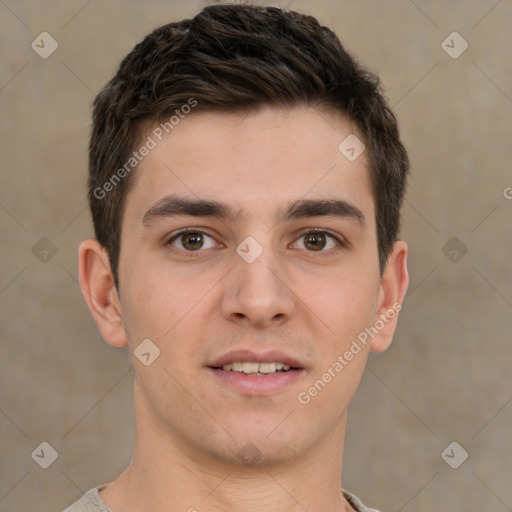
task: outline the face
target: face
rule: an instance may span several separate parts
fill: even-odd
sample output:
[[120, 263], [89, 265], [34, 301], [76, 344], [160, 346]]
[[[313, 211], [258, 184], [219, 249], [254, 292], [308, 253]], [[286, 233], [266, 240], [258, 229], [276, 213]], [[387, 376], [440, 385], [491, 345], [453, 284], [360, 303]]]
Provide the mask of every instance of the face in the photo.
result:
[[385, 295], [379, 270], [374, 204], [364, 154], [350, 162], [337, 147], [356, 128], [341, 115], [300, 108], [281, 110], [266, 108], [250, 114], [194, 113], [182, 120], [138, 165], [134, 184], [125, 201], [119, 267], [119, 296], [123, 330], [132, 353], [144, 339], [151, 340], [149, 352], [159, 349], [160, 355], [147, 367], [134, 357], [137, 421], [159, 431], [162, 436], [193, 452], [227, 461], [283, 461], [304, 453], [319, 444], [342, 436], [347, 408], [360, 380], [370, 345], [356, 340], [382, 316]]

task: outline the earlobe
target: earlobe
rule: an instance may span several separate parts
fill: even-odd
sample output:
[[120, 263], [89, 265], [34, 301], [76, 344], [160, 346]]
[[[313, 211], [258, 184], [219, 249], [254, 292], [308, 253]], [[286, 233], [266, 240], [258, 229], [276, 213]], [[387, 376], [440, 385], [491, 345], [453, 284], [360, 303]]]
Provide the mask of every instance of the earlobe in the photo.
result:
[[380, 289], [378, 306], [375, 321], [375, 327], [378, 332], [370, 344], [371, 351], [382, 352], [388, 348], [392, 341], [394, 333], [396, 328], [399, 312], [402, 308], [402, 303], [408, 286], [409, 280], [407, 268], [407, 259], [408, 249], [406, 243], [402, 241], [396, 241], [394, 245], [382, 277]]
[[94, 239], [87, 239], [79, 246], [78, 263], [78, 270], [80, 286], [85, 300], [102, 336], [106, 342], [115, 347], [127, 347], [127, 341], [123, 323], [121, 306], [111, 270], [107, 251]]

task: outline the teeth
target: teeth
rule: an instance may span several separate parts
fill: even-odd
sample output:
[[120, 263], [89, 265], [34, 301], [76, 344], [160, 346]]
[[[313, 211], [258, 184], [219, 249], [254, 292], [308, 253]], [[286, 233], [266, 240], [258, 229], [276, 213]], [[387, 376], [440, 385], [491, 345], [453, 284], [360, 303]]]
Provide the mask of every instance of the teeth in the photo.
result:
[[264, 374], [273, 373], [276, 371], [276, 363], [272, 362], [268, 363], [260, 363], [259, 366], [259, 372]]
[[241, 365], [241, 369], [237, 371], [241, 371], [247, 374], [259, 373], [258, 372], [259, 368], [259, 364], [257, 363], [243, 362], [238, 364], [240, 364]]
[[233, 371], [242, 372], [248, 374], [257, 374], [259, 375], [275, 373], [277, 371], [286, 371], [290, 370], [290, 366], [281, 362], [266, 362], [262, 363], [248, 362], [233, 362], [223, 366], [222, 369], [226, 371]]

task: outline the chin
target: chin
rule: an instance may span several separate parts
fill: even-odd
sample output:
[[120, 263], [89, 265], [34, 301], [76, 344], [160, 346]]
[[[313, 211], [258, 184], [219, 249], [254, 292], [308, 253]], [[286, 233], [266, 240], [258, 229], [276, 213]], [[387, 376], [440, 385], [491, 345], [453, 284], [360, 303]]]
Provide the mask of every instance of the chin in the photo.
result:
[[242, 467], [260, 467], [284, 465], [292, 462], [305, 453], [314, 443], [314, 435], [308, 436], [306, 432], [295, 431], [291, 422], [287, 429], [278, 425], [284, 419], [280, 417], [277, 421], [268, 422], [258, 425], [258, 429], [248, 418], [244, 425], [237, 424], [237, 428], [226, 428], [232, 437], [227, 437], [224, 432], [221, 439], [210, 438], [207, 449], [213, 457], [230, 465], [236, 465]]
[[259, 468], [272, 467], [289, 464], [296, 460], [300, 454], [296, 446], [281, 442], [271, 442], [265, 439], [257, 438], [252, 440], [248, 439], [235, 441], [223, 449], [216, 448], [213, 455], [222, 460], [230, 465], [235, 465], [241, 468]]

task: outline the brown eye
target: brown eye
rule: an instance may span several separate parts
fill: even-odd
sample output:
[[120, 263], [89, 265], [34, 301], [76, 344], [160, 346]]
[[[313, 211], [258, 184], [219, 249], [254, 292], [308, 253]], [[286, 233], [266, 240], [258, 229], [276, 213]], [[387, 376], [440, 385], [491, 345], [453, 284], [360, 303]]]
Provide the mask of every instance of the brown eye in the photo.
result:
[[179, 233], [169, 240], [168, 244], [173, 246], [183, 251], [192, 252], [211, 248], [215, 246], [215, 240], [209, 235], [200, 231], [186, 231]]
[[185, 249], [194, 251], [200, 249], [203, 245], [204, 241], [202, 233], [195, 232], [187, 233], [181, 236], [182, 240], [182, 244]]
[[326, 238], [325, 234], [321, 233], [310, 233], [304, 236], [304, 246], [308, 249], [314, 251], [318, 251], [323, 249], [326, 245]]
[[334, 249], [346, 246], [338, 237], [325, 231], [310, 231], [299, 237], [293, 245], [297, 248], [312, 252], [326, 252], [332, 249]]

